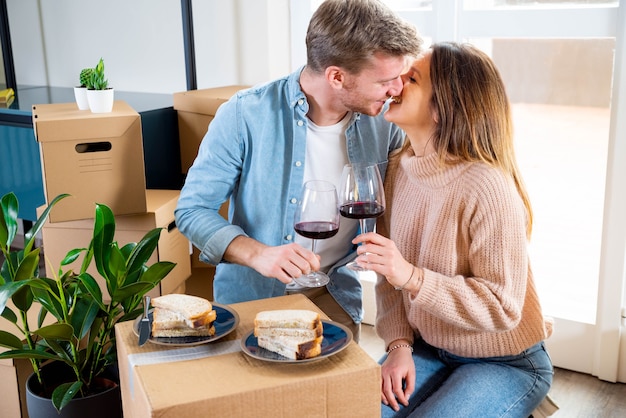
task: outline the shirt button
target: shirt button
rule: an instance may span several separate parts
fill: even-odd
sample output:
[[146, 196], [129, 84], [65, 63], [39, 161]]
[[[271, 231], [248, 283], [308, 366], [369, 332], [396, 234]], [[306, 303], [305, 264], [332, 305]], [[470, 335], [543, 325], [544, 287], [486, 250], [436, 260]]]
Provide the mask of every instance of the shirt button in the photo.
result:
[[297, 203], [297, 199], [295, 198], [291, 198], [290, 201], [291, 203], [295, 204]]
[[299, 106], [303, 105], [304, 101], [303, 99], [299, 99], [298, 101], [298, 105], [301, 105]]
[[296, 167], [300, 167], [302, 164], [302, 162], [300, 161], [296, 161], [295, 164]]
[[304, 122], [300, 120], [297, 122], [298, 127], [299, 126], [303, 126]]
[[288, 235], [284, 238], [289, 241], [291, 241], [293, 237], [292, 236], [291, 234]]

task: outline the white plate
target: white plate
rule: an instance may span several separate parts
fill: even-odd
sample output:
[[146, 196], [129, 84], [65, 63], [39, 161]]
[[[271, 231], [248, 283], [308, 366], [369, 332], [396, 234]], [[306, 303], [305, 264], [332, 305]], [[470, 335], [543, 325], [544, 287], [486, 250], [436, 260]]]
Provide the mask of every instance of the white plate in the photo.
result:
[[265, 361], [284, 363], [305, 363], [318, 360], [329, 357], [338, 353], [347, 347], [353, 338], [351, 331], [345, 325], [335, 322], [326, 320], [322, 320], [323, 328], [323, 337], [321, 351], [320, 355], [312, 358], [297, 360], [290, 359], [270, 351], [258, 346], [258, 342], [253, 330], [241, 339], [241, 345], [242, 351], [246, 354], [254, 358]]
[[[239, 322], [239, 317], [236, 311], [228, 306], [212, 303], [213, 307], [216, 312], [216, 319], [214, 323], [216, 333], [212, 336], [192, 337], [154, 337], [150, 336], [149, 341], [155, 344], [171, 346], [190, 346], [208, 343], [220, 339], [235, 330]], [[135, 319], [133, 326], [133, 332], [139, 337], [139, 324], [141, 320], [141, 316]], [[152, 326], [152, 314], [153, 310], [149, 310], [150, 326]]]

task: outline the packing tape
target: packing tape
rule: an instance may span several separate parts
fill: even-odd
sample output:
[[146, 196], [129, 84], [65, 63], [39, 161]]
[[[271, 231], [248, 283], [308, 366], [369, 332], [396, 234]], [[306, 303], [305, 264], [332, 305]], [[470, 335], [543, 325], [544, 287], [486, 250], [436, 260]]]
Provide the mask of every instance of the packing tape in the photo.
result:
[[131, 354], [128, 356], [129, 366], [129, 386], [132, 399], [134, 397], [134, 388], [133, 369], [137, 366], [173, 362], [191, 360], [214, 356], [227, 354], [241, 351], [241, 339], [213, 343], [178, 349], [162, 351], [147, 352]]

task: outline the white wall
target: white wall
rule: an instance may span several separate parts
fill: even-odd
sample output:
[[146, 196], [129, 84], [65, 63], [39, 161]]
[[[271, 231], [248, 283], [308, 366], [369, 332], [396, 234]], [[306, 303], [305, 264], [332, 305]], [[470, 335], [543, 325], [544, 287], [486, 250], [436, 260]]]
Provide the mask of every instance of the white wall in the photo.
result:
[[[170, 93], [186, 90], [186, 83], [181, 11], [179, 0], [109, 0], [105, 2], [93, 0], [7, 0], [16, 74], [18, 85], [46, 85], [58, 87], [71, 87], [77, 84], [79, 71], [85, 67], [94, 67], [103, 56], [107, 78], [111, 86], [123, 91]], [[289, 0], [195, 0], [193, 6], [198, 89], [233, 84], [254, 84], [290, 73]]]

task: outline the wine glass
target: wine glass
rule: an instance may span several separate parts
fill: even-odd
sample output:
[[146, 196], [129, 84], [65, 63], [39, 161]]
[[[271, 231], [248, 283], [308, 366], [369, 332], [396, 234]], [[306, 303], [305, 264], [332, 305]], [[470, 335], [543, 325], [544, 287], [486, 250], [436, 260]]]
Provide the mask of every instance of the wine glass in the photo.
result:
[[[385, 207], [385, 201], [382, 178], [377, 164], [356, 163], [344, 166], [341, 183], [341, 188], [339, 200], [341, 215], [347, 218], [358, 219], [359, 221], [361, 233], [367, 233], [367, 220], [379, 217], [384, 213]], [[356, 271], [370, 271], [366, 268], [360, 267], [356, 262], [347, 263], [347, 267]]]
[[[335, 185], [329, 182], [318, 180], [313, 180], [305, 183], [302, 190], [302, 196], [295, 213], [294, 222], [294, 229], [299, 235], [312, 240], [312, 252], [315, 252], [316, 241], [319, 239], [325, 239], [330, 238], [336, 235], [339, 229], [339, 222], [340, 218], [338, 208], [338, 200]], [[320, 287], [326, 285], [329, 281], [329, 277], [323, 272], [316, 271], [293, 279], [297, 284], [307, 287]]]

